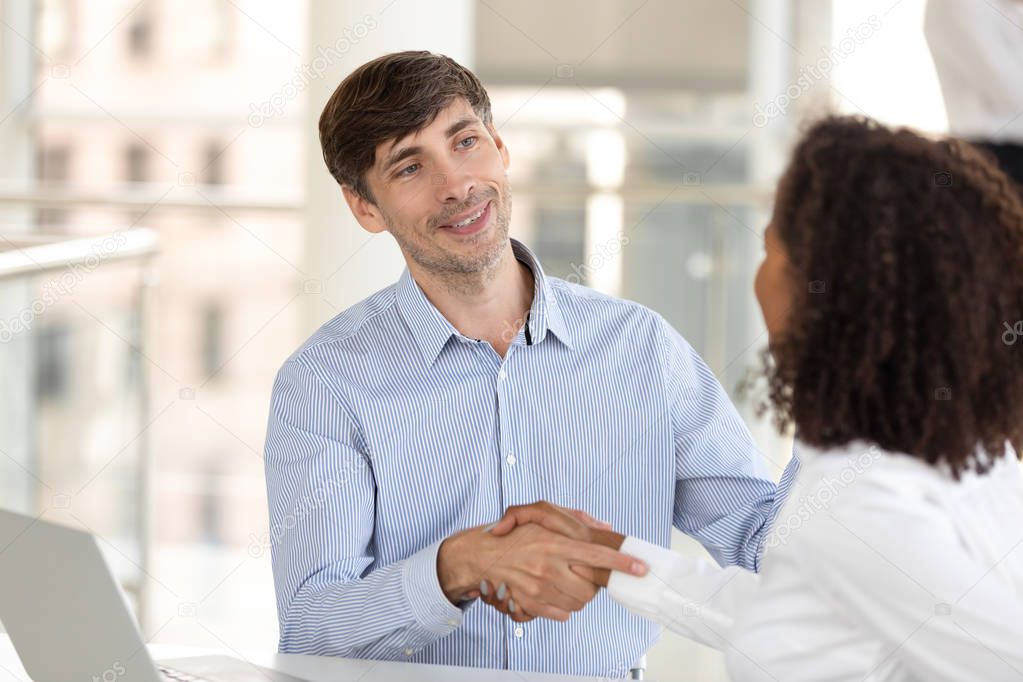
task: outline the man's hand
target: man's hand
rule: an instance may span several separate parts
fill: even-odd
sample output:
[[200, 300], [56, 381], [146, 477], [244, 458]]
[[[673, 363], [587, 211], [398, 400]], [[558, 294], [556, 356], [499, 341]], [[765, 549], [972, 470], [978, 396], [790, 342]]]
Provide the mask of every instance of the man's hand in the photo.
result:
[[[470, 597], [474, 592], [481, 593], [484, 599], [520, 621], [540, 616], [560, 621], [566, 621], [572, 612], [580, 610], [596, 595], [601, 577], [605, 583], [610, 570], [617, 570], [635, 575], [645, 575], [646, 565], [611, 548], [616, 536], [619, 547], [622, 540], [599, 523], [582, 514], [571, 513], [544, 502], [510, 508], [500, 523], [488, 530], [480, 527], [464, 531], [445, 540], [438, 553], [438, 576], [442, 588], [453, 604]], [[582, 522], [583, 517], [590, 520], [592, 525]]]

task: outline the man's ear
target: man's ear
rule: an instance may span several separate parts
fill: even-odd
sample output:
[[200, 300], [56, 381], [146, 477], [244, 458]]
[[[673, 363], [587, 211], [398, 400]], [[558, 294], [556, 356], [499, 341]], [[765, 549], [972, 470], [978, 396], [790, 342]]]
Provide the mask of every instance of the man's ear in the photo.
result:
[[487, 125], [487, 129], [491, 135], [493, 140], [501, 155], [504, 167], [507, 170], [510, 164], [510, 156], [508, 148], [492, 123]]
[[386, 224], [377, 206], [347, 186], [341, 186], [344, 198], [352, 213], [363, 229], [374, 234], [386, 231]]

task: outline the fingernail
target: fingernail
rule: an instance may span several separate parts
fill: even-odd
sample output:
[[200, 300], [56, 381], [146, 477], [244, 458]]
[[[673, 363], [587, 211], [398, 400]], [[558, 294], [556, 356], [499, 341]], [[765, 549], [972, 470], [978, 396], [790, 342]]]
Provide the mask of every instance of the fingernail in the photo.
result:
[[510, 599], [508, 603], [508, 608], [509, 612], [514, 613], [516, 612], [517, 608], [514, 599]]
[[486, 580], [482, 580], [479, 587], [480, 589], [480, 593], [484, 596], [489, 596], [489, 586]]
[[498, 524], [498, 522], [493, 522], [495, 523], [490, 524], [483, 529], [483, 532], [490, 533], [494, 527], [495, 528]]
[[646, 565], [638, 561], [634, 561], [632, 564], [632, 572], [636, 575], [643, 576], [647, 571]]
[[507, 593], [507, 589], [506, 584], [502, 582], [498, 587], [496, 595], [497, 599], [502, 600], [504, 599]]

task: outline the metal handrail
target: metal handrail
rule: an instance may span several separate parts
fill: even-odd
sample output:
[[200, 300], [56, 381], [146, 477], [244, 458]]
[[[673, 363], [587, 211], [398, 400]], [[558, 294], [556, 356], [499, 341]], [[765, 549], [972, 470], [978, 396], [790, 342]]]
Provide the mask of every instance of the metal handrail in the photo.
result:
[[[26, 278], [59, 271], [74, 271], [77, 266], [92, 270], [104, 262], [140, 260], [144, 266], [158, 253], [158, 235], [153, 229], [135, 228], [122, 231], [69, 239], [49, 237], [32, 234], [20, 234], [14, 239], [0, 236], [0, 281]], [[146, 615], [146, 578], [151, 560], [149, 545], [151, 521], [148, 506], [150, 496], [151, 460], [148, 439], [140, 436], [136, 493], [136, 519], [138, 531], [140, 576], [138, 582], [122, 586], [128, 591], [135, 594], [140, 620]], [[139, 412], [140, 425], [148, 424], [150, 407], [149, 400], [148, 372], [144, 363], [140, 367]], [[144, 329], [150, 278], [143, 276], [139, 284], [135, 303], [140, 329]], [[138, 352], [145, 357], [145, 333], [140, 333], [138, 340]]]
[[70, 239], [64, 238], [41, 238], [34, 235], [19, 237], [17, 241], [6, 238], [0, 239], [0, 280], [24, 277], [72, 268], [77, 265], [89, 266], [93, 258], [104, 262], [143, 258], [157, 254], [157, 235], [155, 231], [145, 228], [136, 228], [123, 231]]

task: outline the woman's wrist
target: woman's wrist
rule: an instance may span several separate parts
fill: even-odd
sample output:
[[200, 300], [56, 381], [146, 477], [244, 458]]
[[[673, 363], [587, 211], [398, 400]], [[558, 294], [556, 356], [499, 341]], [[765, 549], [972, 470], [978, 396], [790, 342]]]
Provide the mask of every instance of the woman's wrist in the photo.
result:
[[618, 551], [624, 542], [626, 536], [620, 533], [610, 530], [593, 529], [591, 532], [591, 542], [605, 546]]

